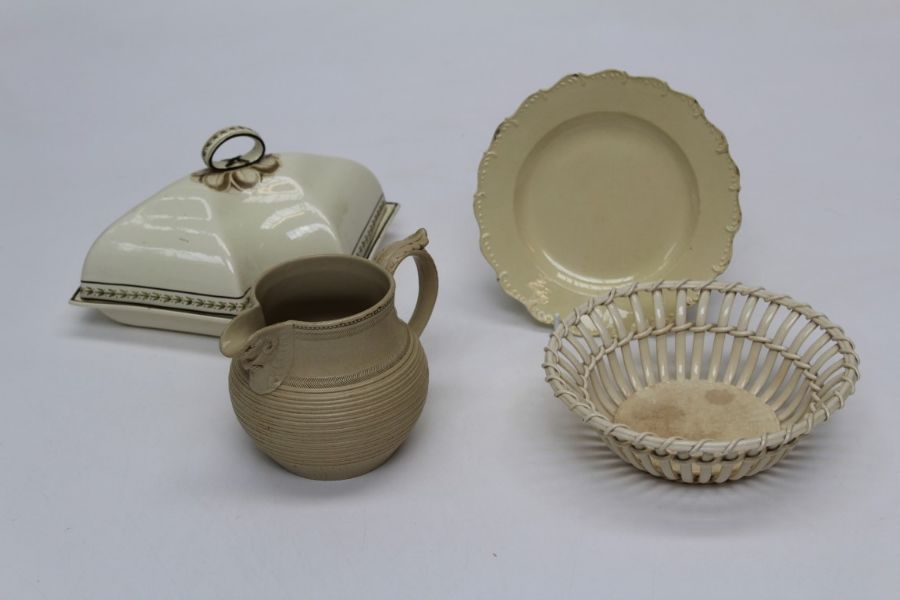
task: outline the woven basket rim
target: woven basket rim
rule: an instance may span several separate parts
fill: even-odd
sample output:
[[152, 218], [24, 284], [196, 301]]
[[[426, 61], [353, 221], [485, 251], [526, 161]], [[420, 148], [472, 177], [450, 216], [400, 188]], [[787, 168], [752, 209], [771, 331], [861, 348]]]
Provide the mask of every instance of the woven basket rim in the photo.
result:
[[[615, 288], [580, 305], [555, 325], [545, 349], [543, 366], [546, 380], [554, 391], [554, 395], [561, 400], [586, 423], [605, 436], [663, 456], [672, 455], [709, 460], [720, 458], [730, 459], [743, 455], [753, 455], [793, 443], [844, 406], [847, 398], [853, 393], [859, 377], [859, 359], [852, 341], [844, 333], [843, 329], [808, 304], [799, 302], [788, 295], [772, 292], [762, 287], [753, 287], [737, 282], [686, 280], [662, 280], [653, 282], [641, 282]], [[556, 363], [556, 355], [563, 341], [585, 316], [589, 315], [597, 306], [604, 306], [637, 293], [654, 291], [697, 292], [715, 292], [752, 297], [793, 310], [807, 318], [834, 341], [842, 358], [842, 370], [841, 383], [821, 402], [819, 407], [806, 418], [785, 429], [759, 436], [729, 440], [693, 440], [676, 436], [663, 437], [647, 431], [638, 431], [622, 423], [615, 422], [598, 412], [588, 399], [584, 399], [565, 382]], [[613, 333], [616, 345], [626, 345], [655, 332], [659, 335], [668, 335], [650, 325], [643, 331], [632, 331], [623, 338]]]

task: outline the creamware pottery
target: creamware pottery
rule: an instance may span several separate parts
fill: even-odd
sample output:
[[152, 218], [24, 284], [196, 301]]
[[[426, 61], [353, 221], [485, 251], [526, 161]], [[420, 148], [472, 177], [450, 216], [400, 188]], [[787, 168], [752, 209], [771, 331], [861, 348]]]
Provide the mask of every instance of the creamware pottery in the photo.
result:
[[[653, 476], [690, 483], [721, 483], [751, 476], [773, 466], [810, 432], [844, 406], [859, 377], [859, 360], [851, 340], [825, 315], [785, 295], [735, 283], [684, 281], [661, 281], [621, 287], [578, 307], [555, 327], [545, 351], [544, 373], [556, 396], [594, 430], [619, 457]], [[613, 304], [621, 300], [633, 306], [633, 318], [626, 324]], [[666, 291], [676, 296], [675, 316], [669, 316], [663, 302]], [[698, 295], [696, 306], [689, 312], [687, 300], [690, 294]], [[616, 324], [612, 331], [599, 325], [609, 320]]]
[[[221, 352], [232, 359], [229, 386], [233, 407], [242, 426], [262, 451], [293, 473], [313, 479], [344, 479], [364, 474], [386, 461], [407, 437], [422, 410], [428, 388], [428, 366], [419, 338], [429, 320], [437, 295], [437, 270], [425, 247], [428, 241], [424, 229], [406, 239], [386, 247], [373, 261], [345, 255], [322, 255], [297, 259], [268, 270], [252, 289], [251, 304], [227, 326], [220, 340]], [[394, 304], [395, 284], [392, 274], [404, 257], [414, 257], [419, 275], [419, 298], [408, 325], [398, 318]]]
[[[85, 260], [80, 285], [71, 303], [96, 308], [109, 317], [126, 324], [214, 335], [219, 335], [230, 320], [248, 304], [250, 287], [266, 269], [296, 257], [326, 253], [342, 253], [365, 257], [370, 256], [397, 206], [386, 202], [378, 181], [368, 169], [350, 160], [306, 154], [267, 154], [261, 136], [247, 127], [230, 127], [217, 132], [203, 145], [202, 156], [206, 168], [174, 182], [126, 214], [97, 238]], [[250, 139], [254, 144], [244, 155], [226, 159], [215, 158], [222, 145], [237, 138]]]
[[[548, 324], [590, 297], [622, 285], [654, 279], [709, 279], [722, 273], [730, 262], [733, 237], [740, 226], [739, 174], [722, 133], [708, 121], [696, 100], [651, 77], [632, 77], [621, 71], [605, 71], [591, 75], [574, 74], [564, 77], [555, 86], [529, 96], [514, 115], [500, 124], [479, 167], [475, 211], [480, 228], [482, 253], [495, 270], [502, 289], [525, 305], [535, 319]], [[674, 297], [666, 297], [667, 306], [673, 306]]]

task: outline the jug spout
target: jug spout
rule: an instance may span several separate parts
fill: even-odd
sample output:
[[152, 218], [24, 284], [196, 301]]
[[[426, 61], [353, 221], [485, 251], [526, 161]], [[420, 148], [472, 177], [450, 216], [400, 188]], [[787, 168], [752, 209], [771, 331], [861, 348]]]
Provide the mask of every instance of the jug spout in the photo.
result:
[[243, 311], [230, 322], [223, 332], [219, 340], [219, 346], [221, 353], [227, 357], [232, 358], [239, 356], [246, 350], [250, 343], [252, 336], [266, 325], [264, 316], [261, 308], [258, 304]]
[[267, 326], [261, 307], [258, 304], [243, 311], [228, 325], [220, 338], [220, 351], [227, 357], [236, 359], [242, 368], [248, 372], [250, 389], [259, 394], [265, 394], [273, 391], [280, 387], [290, 370], [294, 355], [290, 324], [283, 323]]

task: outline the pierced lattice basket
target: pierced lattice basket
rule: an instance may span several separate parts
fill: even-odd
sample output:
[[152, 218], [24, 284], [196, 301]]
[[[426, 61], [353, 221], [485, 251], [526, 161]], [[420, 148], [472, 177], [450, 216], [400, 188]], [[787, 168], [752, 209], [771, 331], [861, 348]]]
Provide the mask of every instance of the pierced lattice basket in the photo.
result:
[[[843, 406], [859, 378], [858, 357], [842, 329], [819, 312], [784, 295], [735, 283], [680, 281], [667, 281], [630, 285], [589, 301], [556, 325], [545, 351], [545, 375], [556, 396], [595, 430], [620, 458], [655, 476], [692, 483], [719, 483], [753, 475], [774, 465], [805, 435]], [[690, 308], [689, 298], [698, 298]]]

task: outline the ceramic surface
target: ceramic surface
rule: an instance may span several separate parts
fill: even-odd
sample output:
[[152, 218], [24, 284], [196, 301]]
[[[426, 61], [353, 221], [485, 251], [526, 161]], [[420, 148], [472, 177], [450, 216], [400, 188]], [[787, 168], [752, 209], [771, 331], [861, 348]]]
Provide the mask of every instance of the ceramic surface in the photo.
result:
[[606, 71], [591, 75], [568, 75], [550, 89], [529, 96], [514, 115], [500, 124], [479, 168], [475, 210], [481, 233], [481, 248], [506, 292], [524, 304], [536, 319], [548, 324], [589, 297], [619, 286], [650, 279], [712, 278], [722, 273], [730, 262], [733, 237], [740, 226], [741, 214], [738, 202], [739, 174], [722, 133], [708, 121], [697, 101], [654, 78], [632, 77], [621, 71]]
[[[632, 284], [587, 301], [557, 324], [545, 349], [544, 375], [555, 395], [605, 442], [621, 459], [654, 476], [687, 483], [723, 483], [754, 475], [775, 465], [820, 424], [834, 417], [854, 391], [859, 375], [859, 360], [853, 344], [841, 328], [822, 313], [786, 295], [736, 283], [685, 281], [663, 281]], [[626, 324], [615, 305], [616, 300], [624, 300], [633, 307], [633, 319]], [[663, 298], [666, 291], [676, 294], [675, 316], [667, 316]], [[698, 295], [695, 309], [689, 312], [687, 300], [691, 291]], [[614, 331], [599, 325], [608, 319], [615, 323]]]
[[[307, 154], [267, 154], [258, 133], [238, 126], [216, 132], [202, 149], [207, 168], [174, 182], [126, 214], [103, 233], [93, 245], [85, 261], [80, 284], [72, 303], [96, 307], [113, 319], [129, 324], [217, 335], [249, 302], [249, 289], [263, 271], [275, 265], [300, 256], [325, 253], [343, 253], [369, 257], [397, 206], [386, 202], [379, 183], [369, 170], [351, 160]], [[216, 150], [225, 142], [236, 137], [248, 137], [257, 142], [247, 154], [229, 159], [215, 159]]]
[[[362, 474], [385, 462], [405, 440], [421, 412], [428, 391], [428, 365], [419, 339], [429, 318], [437, 296], [437, 271], [426, 249], [427, 239], [424, 229], [388, 247], [373, 261], [342, 255], [324, 255], [293, 260], [267, 272], [253, 288], [252, 305], [231, 322], [219, 340], [222, 353], [233, 358], [228, 381], [233, 407], [241, 424], [260, 449], [289, 471], [313, 479], [344, 479]], [[420, 287], [417, 304], [408, 325], [398, 318], [394, 304], [395, 283], [392, 274], [402, 259], [411, 256], [417, 263]]]

